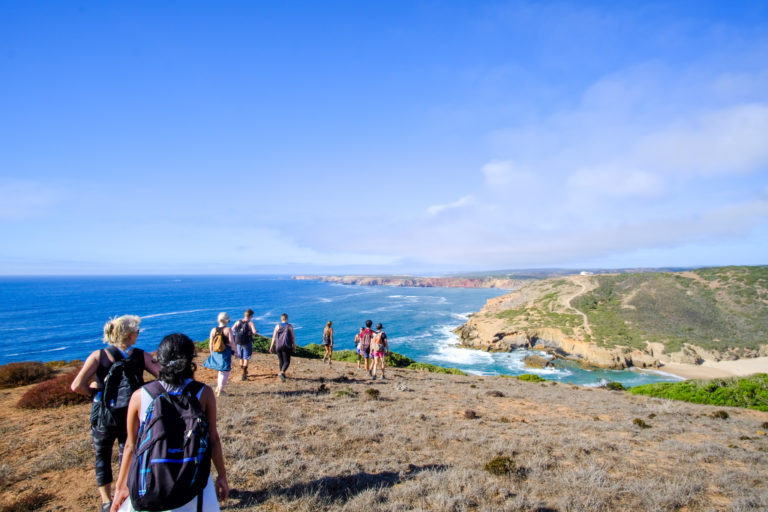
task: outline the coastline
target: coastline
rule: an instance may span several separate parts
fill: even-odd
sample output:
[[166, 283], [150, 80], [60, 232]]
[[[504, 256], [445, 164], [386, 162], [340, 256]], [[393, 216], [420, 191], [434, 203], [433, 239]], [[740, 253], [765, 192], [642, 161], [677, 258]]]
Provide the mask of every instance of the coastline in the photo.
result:
[[660, 372], [671, 374], [686, 379], [709, 379], [718, 378], [741, 377], [759, 373], [768, 373], [768, 357], [759, 357], [755, 358], [742, 359], [727, 361], [714, 361], [706, 360], [700, 365], [673, 362], [665, 363], [659, 369]]

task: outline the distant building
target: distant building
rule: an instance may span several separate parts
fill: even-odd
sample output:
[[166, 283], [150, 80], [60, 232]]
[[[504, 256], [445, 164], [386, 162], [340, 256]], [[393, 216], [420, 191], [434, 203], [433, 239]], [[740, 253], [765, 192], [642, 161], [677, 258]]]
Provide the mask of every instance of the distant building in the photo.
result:
[[587, 271], [582, 271], [581, 270], [580, 275], [585, 276], [593, 275], [593, 272]]

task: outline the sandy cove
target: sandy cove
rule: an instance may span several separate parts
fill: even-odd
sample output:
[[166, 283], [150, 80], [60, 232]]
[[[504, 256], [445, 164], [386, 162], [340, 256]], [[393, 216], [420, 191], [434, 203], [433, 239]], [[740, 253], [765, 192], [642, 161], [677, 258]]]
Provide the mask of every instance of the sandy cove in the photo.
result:
[[658, 370], [687, 379], [705, 379], [734, 377], [751, 375], [757, 373], [768, 373], [768, 357], [753, 358], [724, 361], [717, 361], [705, 360], [702, 364], [698, 365], [679, 363], [666, 363]]

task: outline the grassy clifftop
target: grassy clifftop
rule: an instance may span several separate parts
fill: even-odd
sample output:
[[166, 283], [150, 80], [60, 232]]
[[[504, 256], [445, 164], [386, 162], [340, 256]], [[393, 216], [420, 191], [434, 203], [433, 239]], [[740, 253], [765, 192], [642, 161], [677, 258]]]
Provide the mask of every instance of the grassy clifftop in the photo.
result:
[[[471, 329], [465, 329], [465, 337], [478, 339], [475, 345], [492, 344], [503, 337], [555, 328], [569, 339], [584, 341], [597, 348], [629, 353], [638, 349], [647, 354], [683, 354], [695, 359], [705, 352], [715, 359], [732, 359], [766, 354], [768, 343], [768, 266], [752, 267], [721, 267], [679, 272], [633, 273], [607, 275], [573, 276], [535, 281], [510, 294], [491, 301], [481, 314], [471, 320]], [[488, 324], [487, 333], [483, 334], [483, 323]], [[509, 349], [502, 342], [497, 349]]]

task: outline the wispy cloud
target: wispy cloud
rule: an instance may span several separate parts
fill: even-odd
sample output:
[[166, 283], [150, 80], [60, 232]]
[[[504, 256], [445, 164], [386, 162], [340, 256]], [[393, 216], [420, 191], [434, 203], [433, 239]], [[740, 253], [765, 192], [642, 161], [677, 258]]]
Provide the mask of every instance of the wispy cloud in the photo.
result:
[[429, 206], [427, 209], [427, 213], [431, 216], [435, 216], [448, 211], [456, 210], [461, 209], [474, 204], [475, 200], [472, 195], [467, 195], [453, 202], [448, 204], [436, 205]]

